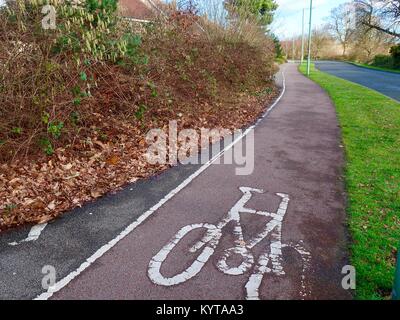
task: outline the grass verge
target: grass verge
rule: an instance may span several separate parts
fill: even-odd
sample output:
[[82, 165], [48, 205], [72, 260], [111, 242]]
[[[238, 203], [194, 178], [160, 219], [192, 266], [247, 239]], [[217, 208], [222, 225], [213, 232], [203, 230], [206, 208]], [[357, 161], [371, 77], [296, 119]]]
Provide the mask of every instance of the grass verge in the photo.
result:
[[348, 62], [356, 66], [362, 67], [375, 70], [388, 72], [395, 73], [399, 73], [400, 75], [400, 70], [392, 69], [388, 68], [378, 67], [366, 64], [359, 63], [353, 62]]
[[[384, 299], [389, 297], [393, 286], [396, 257], [400, 236], [400, 153], [398, 148], [400, 141], [400, 104], [374, 91], [353, 83], [338, 78], [319, 71], [313, 67], [310, 78], [327, 91], [335, 105], [342, 130], [343, 142], [345, 147], [347, 162], [345, 174], [348, 197], [348, 213], [349, 225], [352, 237], [351, 250], [351, 260], [357, 271], [357, 283], [356, 298], [361, 299]], [[299, 70], [305, 74], [306, 66], [301, 66]]]

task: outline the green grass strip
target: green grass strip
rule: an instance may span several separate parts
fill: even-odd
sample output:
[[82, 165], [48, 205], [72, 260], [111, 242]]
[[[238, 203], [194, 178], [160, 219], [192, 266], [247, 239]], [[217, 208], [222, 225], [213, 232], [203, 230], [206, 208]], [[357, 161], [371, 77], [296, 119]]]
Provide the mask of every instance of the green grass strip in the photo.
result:
[[[319, 71], [313, 67], [310, 78], [324, 88], [334, 102], [341, 127], [347, 162], [345, 172], [346, 185], [348, 194], [348, 212], [349, 226], [352, 237], [351, 250], [351, 260], [357, 271], [357, 283], [356, 298], [361, 299], [385, 299], [390, 297], [394, 281], [396, 254], [400, 239], [400, 103], [374, 91], [364, 87]], [[299, 70], [305, 74], [306, 66], [301, 66]]]
[[392, 69], [388, 68], [378, 67], [366, 64], [359, 63], [353, 62], [348, 62], [353, 65], [361, 67], [375, 70], [388, 72], [395, 73], [400, 73], [400, 70], [396, 69]]

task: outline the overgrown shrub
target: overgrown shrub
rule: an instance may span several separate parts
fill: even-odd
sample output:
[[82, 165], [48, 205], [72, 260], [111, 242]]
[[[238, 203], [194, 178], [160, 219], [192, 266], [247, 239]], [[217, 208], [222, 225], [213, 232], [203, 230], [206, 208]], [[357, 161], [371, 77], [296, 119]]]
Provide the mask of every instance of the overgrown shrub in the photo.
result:
[[399, 69], [400, 69], [400, 45], [396, 45], [398, 46], [393, 46], [390, 51], [391, 56], [393, 60], [393, 67]]
[[393, 59], [391, 56], [387, 55], [379, 55], [375, 56], [373, 61], [372, 64], [374, 66], [386, 68], [393, 68]]
[[379, 55], [375, 56], [373, 61], [371, 65], [384, 68], [395, 69], [400, 69], [400, 45], [395, 46], [391, 47], [390, 51], [390, 55]]
[[145, 135], [150, 129], [167, 127], [169, 120], [176, 120], [179, 128], [241, 128], [252, 122], [262, 113], [266, 102], [272, 100], [277, 92], [271, 79], [274, 72], [274, 45], [257, 26], [245, 22], [240, 29], [225, 28], [218, 25], [206, 26], [202, 19], [191, 12], [170, 9], [150, 23], [138, 25], [119, 18], [116, 11], [115, 1], [86, 0], [81, 8], [70, 8], [68, 3], [49, 0], [58, 8], [56, 30], [43, 30], [41, 24], [42, 16], [38, 0], [19, 0], [0, 10], [0, 230], [25, 223], [42, 223], [69, 209], [140, 178], [148, 177], [166, 168], [166, 165], [154, 166], [143, 160], [146, 149]]
[[[167, 18], [161, 17], [144, 27], [144, 31], [139, 34], [134, 26], [118, 16], [117, 0], [84, 0], [81, 6], [74, 7], [70, 1], [48, 0], [17, 0], [0, 9], [0, 149], [0, 161], [7, 161], [16, 156], [37, 153], [51, 155], [59, 148], [77, 148], [81, 152], [92, 139], [111, 139], [123, 128], [113, 127], [100, 121], [98, 114], [123, 121], [138, 121], [140, 130], [144, 130], [177, 114], [186, 106], [188, 111], [205, 104], [221, 104], [227, 97], [233, 99], [241, 93], [253, 93], [263, 86], [271, 86], [270, 80], [274, 72], [273, 62], [274, 46], [271, 40], [262, 33], [258, 27], [248, 23], [241, 26], [240, 32], [214, 25], [198, 29], [200, 18], [188, 12], [170, 11]], [[57, 8], [56, 30], [44, 30], [41, 25], [42, 17], [41, 8], [46, 2]]]
[[[46, 154], [52, 154], [55, 146], [67, 144], [77, 133], [79, 129], [78, 122], [89, 120], [91, 109], [86, 107], [94, 102], [92, 95], [97, 88], [99, 75], [107, 72], [107, 65], [116, 63], [131, 67], [146, 62], [146, 57], [138, 53], [141, 42], [140, 36], [130, 33], [129, 26], [121, 22], [117, 14], [117, 0], [86, 0], [79, 6], [74, 6], [69, 2], [33, 0], [18, 0], [8, 3], [7, 8], [0, 9], [0, 83], [0, 154], [2, 160], [7, 159], [21, 152], [28, 153], [41, 147]], [[48, 2], [57, 9], [57, 19], [56, 30], [46, 30], [42, 28], [43, 15], [40, 10]]]

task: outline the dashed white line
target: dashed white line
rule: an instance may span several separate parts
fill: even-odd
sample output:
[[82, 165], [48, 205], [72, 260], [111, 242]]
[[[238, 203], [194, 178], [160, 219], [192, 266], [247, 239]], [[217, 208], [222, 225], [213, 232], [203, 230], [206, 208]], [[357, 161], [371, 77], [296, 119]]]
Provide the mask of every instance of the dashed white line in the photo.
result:
[[26, 239], [24, 239], [18, 242], [13, 242], [9, 243], [9, 245], [14, 246], [16, 246], [22, 243], [26, 242], [37, 241], [40, 236], [42, 232], [45, 228], [47, 225], [47, 223], [43, 223], [45, 224], [41, 224], [33, 226], [30, 231]]

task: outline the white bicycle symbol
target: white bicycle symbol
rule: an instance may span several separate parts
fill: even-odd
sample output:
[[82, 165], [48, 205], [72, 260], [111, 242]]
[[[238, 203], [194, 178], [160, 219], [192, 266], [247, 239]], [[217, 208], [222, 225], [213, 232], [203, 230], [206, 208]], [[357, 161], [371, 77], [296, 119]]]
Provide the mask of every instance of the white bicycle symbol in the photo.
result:
[[[282, 253], [282, 248], [292, 248], [298, 252], [302, 259], [302, 271], [300, 296], [305, 297], [310, 293], [306, 286], [306, 274], [310, 264], [311, 254], [303, 248], [302, 242], [298, 244], [282, 244], [281, 240], [282, 232], [282, 223], [286, 214], [288, 205], [290, 200], [288, 195], [280, 193], [275, 194], [281, 198], [281, 202], [276, 213], [272, 213], [245, 208], [254, 193], [263, 194], [264, 190], [242, 187], [243, 196], [232, 208], [224, 219], [216, 225], [207, 223], [194, 224], [183, 227], [151, 260], [149, 264], [148, 275], [155, 284], [165, 286], [174, 286], [185, 282], [197, 275], [212, 256], [222, 237], [224, 227], [231, 222], [235, 223], [234, 231], [235, 243], [234, 247], [226, 249], [217, 263], [217, 268], [222, 272], [228, 275], [242, 275], [254, 267], [246, 285], [246, 300], [258, 300], [260, 287], [265, 274], [270, 273], [281, 276], [285, 274], [282, 265], [283, 260]], [[162, 265], [176, 245], [187, 235], [192, 231], [203, 227], [207, 230], [205, 236], [190, 249], [191, 254], [202, 250], [196, 260], [184, 271], [170, 278], [164, 277], [161, 273]], [[273, 218], [265, 226], [263, 230], [247, 243], [244, 238], [240, 218], [240, 213], [248, 213]], [[251, 250], [269, 235], [271, 240], [266, 252], [260, 255], [256, 264]], [[234, 253], [242, 256], [243, 262], [238, 266], [229, 266], [227, 262]]]

